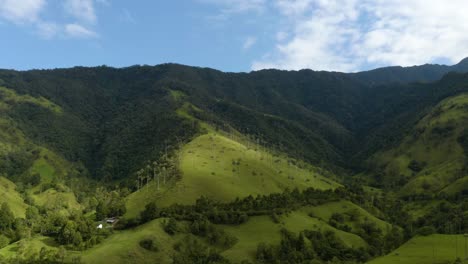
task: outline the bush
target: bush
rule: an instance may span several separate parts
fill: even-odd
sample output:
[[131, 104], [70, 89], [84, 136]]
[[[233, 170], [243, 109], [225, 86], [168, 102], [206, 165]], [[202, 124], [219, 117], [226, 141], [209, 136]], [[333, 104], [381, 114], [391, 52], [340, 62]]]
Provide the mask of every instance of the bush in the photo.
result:
[[0, 235], [0, 249], [6, 247], [8, 244], [9, 246], [10, 241], [7, 237], [1, 234]]
[[419, 172], [424, 169], [424, 168], [426, 165], [426, 163], [422, 162], [421, 163], [416, 161], [417, 160], [413, 160], [409, 163], [408, 168], [411, 170], [415, 172]]
[[174, 218], [170, 218], [166, 223], [164, 226], [164, 231], [169, 234], [172, 235], [173, 235], [178, 231], [178, 227], [177, 222]]
[[419, 228], [416, 232], [416, 234], [423, 236], [427, 236], [435, 233], [436, 231], [434, 227], [432, 226], [426, 226]]
[[149, 237], [140, 241], [139, 244], [141, 247], [147, 250], [155, 252], [159, 251], [159, 249], [157, 245], [156, 240], [154, 237]]

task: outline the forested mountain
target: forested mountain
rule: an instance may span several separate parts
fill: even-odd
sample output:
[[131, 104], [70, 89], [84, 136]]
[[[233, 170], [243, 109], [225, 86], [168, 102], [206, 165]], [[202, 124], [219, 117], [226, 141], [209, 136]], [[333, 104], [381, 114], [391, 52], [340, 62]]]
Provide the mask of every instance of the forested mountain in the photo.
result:
[[[266, 70], [244, 73], [227, 73], [211, 69], [172, 64], [120, 68], [102, 67], [22, 71], [0, 70], [0, 192], [3, 206], [0, 215], [0, 259], [29, 263], [66, 262], [100, 263], [105, 260], [122, 263], [130, 259], [143, 263], [191, 263], [194, 258], [204, 263], [304, 263], [318, 262], [359, 263], [386, 254], [416, 235], [434, 233], [449, 234], [468, 232], [467, 209], [467, 122], [468, 62], [467, 58], [454, 66], [432, 65], [384, 68], [352, 74], [306, 70], [296, 71]], [[99, 231], [94, 226], [113, 217], [120, 218], [119, 223]], [[250, 237], [252, 230], [258, 231], [258, 238]], [[66, 248], [75, 253], [65, 254]], [[28, 251], [41, 255], [28, 255]]]
[[360, 80], [366, 82], [371, 85], [379, 85], [393, 83], [427, 82], [432, 82], [438, 80], [444, 75], [450, 72], [456, 72], [463, 73], [467, 71], [468, 67], [468, 59], [464, 59], [454, 66], [428, 64], [420, 66], [405, 67], [397, 66], [381, 68], [368, 71], [355, 73], [351, 75]]
[[[244, 133], [258, 136], [273, 145], [284, 147], [288, 152], [316, 163], [321, 161], [340, 166], [350, 166], [347, 162], [357, 153], [361, 154], [357, 160], [361, 161], [373, 153], [380, 142], [374, 143], [364, 149], [359, 148], [377, 133], [393, 133], [381, 135], [378, 141], [400, 136], [399, 130], [383, 128], [394, 122], [432, 105], [455, 92], [450, 85], [463, 77], [454, 75], [435, 85], [407, 84], [393, 84], [376, 87], [368, 84], [368, 79], [360, 75], [311, 71], [307, 70], [296, 72], [270, 70], [248, 73], [223, 73], [218, 71], [172, 64], [156, 66], [137, 66], [121, 69], [103, 67], [29, 71], [25, 72], [1, 71], [0, 78], [4, 86], [19, 93], [44, 97], [65, 109], [63, 115], [57, 116], [32, 105], [16, 105], [9, 114], [16, 120], [27, 135], [36, 141], [51, 146], [72, 161], [83, 161], [91, 173], [97, 177], [124, 178], [137, 168], [145, 156], [155, 157], [160, 153], [165, 142], [170, 145], [178, 140], [188, 140], [196, 131], [193, 124], [176, 115], [176, 110], [187, 103], [204, 110], [200, 118], [224, 126], [228, 125]], [[451, 69], [462, 71], [465, 63], [450, 67], [426, 65], [387, 73], [385, 69], [373, 71], [372, 76], [385, 75], [386, 80], [398, 82], [409, 80], [408, 75], [413, 77], [412, 81], [427, 81], [426, 75], [434, 78]], [[172, 96], [175, 91], [183, 95], [179, 101]]]

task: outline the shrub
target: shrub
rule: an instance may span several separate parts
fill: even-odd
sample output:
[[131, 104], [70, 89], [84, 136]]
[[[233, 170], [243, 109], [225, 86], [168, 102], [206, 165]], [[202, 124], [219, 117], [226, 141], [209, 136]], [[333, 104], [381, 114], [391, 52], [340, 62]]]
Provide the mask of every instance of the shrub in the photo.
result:
[[159, 249], [157, 245], [156, 240], [154, 237], [147, 237], [149, 238], [142, 239], [139, 243], [140, 246], [145, 249], [151, 251], [155, 252], [159, 251]]
[[1, 234], [0, 235], [0, 249], [6, 247], [8, 244], [9, 246], [10, 241], [7, 237]]
[[419, 235], [423, 236], [427, 236], [435, 233], [436, 231], [434, 227], [432, 226], [425, 226], [420, 228], [415, 232]]

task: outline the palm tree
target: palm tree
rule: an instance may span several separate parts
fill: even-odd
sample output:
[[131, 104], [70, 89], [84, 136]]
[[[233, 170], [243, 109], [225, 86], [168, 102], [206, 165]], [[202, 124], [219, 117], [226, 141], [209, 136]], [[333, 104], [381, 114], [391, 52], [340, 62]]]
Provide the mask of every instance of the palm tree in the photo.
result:
[[137, 175], [138, 181], [137, 179], [138, 183], [137, 188], [139, 190], [141, 187], [141, 170], [137, 171]]

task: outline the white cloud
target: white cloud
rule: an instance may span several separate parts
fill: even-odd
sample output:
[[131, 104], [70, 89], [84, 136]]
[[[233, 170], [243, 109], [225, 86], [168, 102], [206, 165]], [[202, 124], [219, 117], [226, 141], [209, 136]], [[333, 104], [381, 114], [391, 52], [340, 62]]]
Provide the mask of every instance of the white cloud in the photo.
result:
[[236, 13], [250, 11], [262, 11], [267, 2], [266, 0], [198, 0], [204, 3], [212, 4], [217, 5], [222, 7], [223, 12]]
[[248, 36], [244, 42], [243, 47], [244, 50], [248, 50], [249, 49], [254, 45], [256, 44], [257, 40], [255, 37], [249, 36], [249, 38]]
[[87, 23], [94, 23], [97, 21], [97, 17], [95, 13], [94, 0], [66, 0], [65, 3], [65, 10], [71, 15], [77, 19]]
[[468, 24], [465, 19], [468, 8], [468, 0], [453, 0], [449, 2], [440, 0], [320, 0], [275, 0], [276, 6], [287, 26], [278, 30], [277, 36], [287, 32], [290, 34], [286, 43], [282, 37], [275, 36], [278, 42], [274, 51], [270, 51], [267, 56], [252, 63], [252, 69], [272, 68], [293, 69], [309, 68], [322, 70], [356, 71], [364, 68], [388, 65], [398, 65], [407, 66], [429, 62], [439, 59], [455, 63], [468, 55]]
[[50, 39], [56, 36], [60, 31], [60, 27], [58, 24], [49, 22], [41, 22], [37, 23], [37, 31], [38, 33], [41, 37], [46, 39]]
[[63, 36], [74, 38], [94, 38], [99, 35], [89, 27], [96, 25], [97, 19], [95, 8], [96, 3], [107, 6], [111, 3], [107, 0], [65, 0], [61, 3], [57, 3], [60, 7], [64, 9], [69, 16], [67, 18], [77, 21], [73, 23], [59, 23], [53, 20], [44, 19], [46, 7], [54, 1], [42, 0], [0, 0], [0, 21], [4, 20], [26, 28], [30, 28], [34, 29], [36, 34], [41, 37], [47, 39]]
[[0, 17], [9, 21], [17, 24], [30, 23], [37, 21], [40, 13], [44, 8], [46, 4], [46, 0], [0, 0]]
[[198, 0], [199, 2], [207, 4], [211, 4], [219, 7], [221, 9], [217, 15], [208, 17], [211, 19], [220, 20], [225, 20], [229, 18], [235, 14], [239, 14], [251, 12], [260, 13], [264, 11], [267, 5], [267, 0]]
[[84, 26], [77, 24], [69, 24], [65, 25], [65, 32], [67, 36], [75, 38], [94, 38], [98, 37], [98, 34], [95, 32], [84, 27]]

